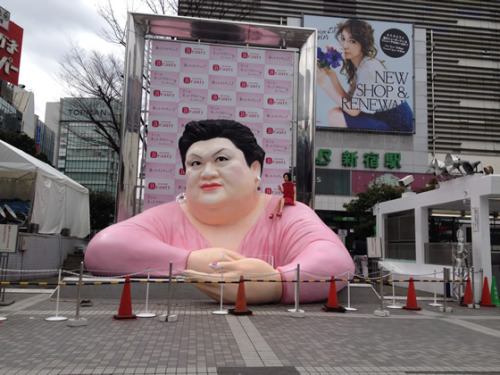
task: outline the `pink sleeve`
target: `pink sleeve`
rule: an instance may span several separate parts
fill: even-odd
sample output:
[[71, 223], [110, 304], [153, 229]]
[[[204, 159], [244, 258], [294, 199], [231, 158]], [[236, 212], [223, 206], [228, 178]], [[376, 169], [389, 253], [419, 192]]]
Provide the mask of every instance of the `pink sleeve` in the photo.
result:
[[129, 274], [134, 273], [142, 277], [146, 275], [149, 267], [153, 277], [168, 277], [170, 261], [173, 263], [173, 273], [177, 274], [186, 268], [187, 260], [191, 250], [206, 247], [202, 240], [190, 231], [191, 225], [183, 225], [180, 231], [179, 220], [187, 220], [182, 211], [175, 202], [152, 208], [127, 220], [115, 224], [99, 232], [90, 242], [85, 253], [85, 265], [87, 270], [95, 275], [112, 276]]
[[[301, 203], [297, 203], [297, 211], [292, 214], [291, 209], [283, 215], [283, 231], [281, 235], [283, 242], [283, 248], [288, 252], [278, 269], [282, 274], [282, 280], [293, 280], [297, 277], [295, 270], [300, 263], [300, 280], [330, 280], [331, 276], [346, 278], [348, 269], [352, 275], [354, 271], [354, 266], [351, 256], [337, 235], [321, 221], [314, 211]], [[299, 283], [300, 303], [316, 302], [327, 299], [331, 283]], [[295, 283], [284, 282], [281, 303], [294, 303]], [[336, 283], [337, 289], [343, 288], [345, 283]]]

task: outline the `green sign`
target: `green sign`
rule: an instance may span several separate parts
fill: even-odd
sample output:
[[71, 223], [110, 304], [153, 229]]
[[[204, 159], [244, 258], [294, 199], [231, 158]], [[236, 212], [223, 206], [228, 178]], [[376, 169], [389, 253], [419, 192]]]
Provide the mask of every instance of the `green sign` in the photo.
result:
[[[343, 167], [356, 168], [358, 165], [358, 151], [351, 151], [347, 150], [342, 152], [341, 159], [341, 164]], [[386, 152], [383, 161], [385, 167], [391, 169], [395, 168], [400, 169], [401, 167], [401, 153], [393, 152]], [[363, 162], [366, 168], [373, 169], [379, 168], [380, 164], [380, 153], [370, 152], [363, 154]], [[332, 160], [332, 151], [328, 149], [318, 149], [318, 156], [315, 160], [315, 164], [321, 166], [327, 166]]]

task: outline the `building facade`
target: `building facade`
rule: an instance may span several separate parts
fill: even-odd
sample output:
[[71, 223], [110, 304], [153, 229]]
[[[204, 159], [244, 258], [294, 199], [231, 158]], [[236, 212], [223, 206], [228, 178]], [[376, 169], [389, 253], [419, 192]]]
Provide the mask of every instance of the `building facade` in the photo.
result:
[[[410, 134], [397, 134], [317, 128], [314, 148], [317, 155], [315, 209], [327, 224], [335, 230], [351, 228], [350, 218], [345, 217], [343, 205], [375, 178], [394, 182], [409, 174], [414, 176], [413, 191], [424, 187], [432, 176], [427, 175], [428, 164], [433, 159], [444, 160], [446, 154], [451, 153], [470, 161], [481, 161], [479, 170], [487, 166], [499, 167], [496, 155], [500, 146], [500, 46], [497, 41], [500, 35], [500, 3], [487, 1], [399, 1], [396, 6], [389, 5], [387, 1], [373, 0], [351, 0], [327, 1], [323, 0], [257, 1], [248, 0], [244, 3], [253, 3], [250, 11], [245, 14], [244, 22], [313, 27], [305, 21], [308, 16], [317, 16], [348, 19], [352, 18], [376, 22], [413, 25], [414, 83], [414, 132]], [[227, 9], [223, 19], [240, 19], [239, 9]], [[189, 1], [179, 1], [179, 15], [189, 15]], [[396, 155], [401, 163], [395, 167], [385, 163], [388, 157], [393, 160]], [[345, 163], [345, 151], [359, 158]], [[203, 8], [197, 16], [204, 17]], [[378, 163], [372, 163], [374, 156]], [[317, 107], [317, 113], [323, 108]]]
[[[89, 117], [89, 112], [113, 133], [113, 126], [110, 111], [104, 104], [96, 99], [68, 98], [62, 98], [60, 108], [60, 137], [57, 168], [66, 175], [92, 191], [106, 192], [114, 196], [116, 196], [119, 155], [105, 143], [103, 143], [103, 136], [96, 131], [96, 127]], [[116, 103], [117, 109], [116, 113], [120, 113], [118, 103]], [[117, 140], [119, 134], [115, 133]]]

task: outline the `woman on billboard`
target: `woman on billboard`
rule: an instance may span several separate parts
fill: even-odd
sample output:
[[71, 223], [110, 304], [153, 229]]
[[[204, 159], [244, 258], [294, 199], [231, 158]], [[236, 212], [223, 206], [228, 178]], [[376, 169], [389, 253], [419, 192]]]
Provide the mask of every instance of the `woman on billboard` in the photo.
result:
[[[328, 126], [338, 128], [358, 129], [362, 130], [413, 131], [413, 112], [406, 100], [409, 96], [404, 86], [409, 74], [404, 75], [400, 72], [388, 72], [382, 60], [376, 58], [377, 52], [374, 39], [374, 30], [368, 22], [356, 19], [351, 19], [336, 25], [335, 36], [344, 55], [328, 46], [325, 54], [318, 47], [318, 58], [317, 83], [334, 102], [336, 106], [328, 110], [327, 116]], [[341, 65], [340, 73], [347, 78], [348, 89], [344, 89], [334, 68]]]

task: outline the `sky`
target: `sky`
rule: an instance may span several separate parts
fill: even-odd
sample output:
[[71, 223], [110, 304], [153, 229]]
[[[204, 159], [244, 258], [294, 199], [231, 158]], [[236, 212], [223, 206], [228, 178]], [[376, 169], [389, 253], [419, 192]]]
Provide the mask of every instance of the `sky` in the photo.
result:
[[[23, 42], [20, 69], [19, 85], [25, 85], [25, 89], [34, 93], [35, 103], [35, 112], [44, 122], [46, 102], [56, 102], [68, 95], [63, 86], [58, 83], [56, 79], [57, 74], [60, 69], [59, 61], [70, 50], [70, 41], [77, 42], [79, 46], [90, 51], [94, 48], [107, 50], [116, 48], [116, 54], [125, 53], [124, 48], [116, 47], [101, 38], [99, 34], [102, 30], [107, 28], [106, 22], [99, 16], [96, 3], [107, 3], [108, 0], [0, 0], [0, 6], [7, 10], [11, 13], [11, 20], [24, 29]], [[109, 0], [125, 24], [127, 8], [136, 11], [145, 11], [140, 5], [140, 1], [126, 0]]]

